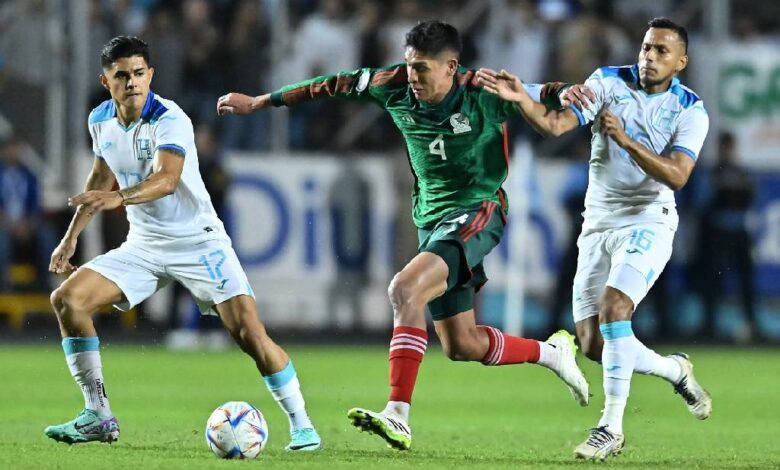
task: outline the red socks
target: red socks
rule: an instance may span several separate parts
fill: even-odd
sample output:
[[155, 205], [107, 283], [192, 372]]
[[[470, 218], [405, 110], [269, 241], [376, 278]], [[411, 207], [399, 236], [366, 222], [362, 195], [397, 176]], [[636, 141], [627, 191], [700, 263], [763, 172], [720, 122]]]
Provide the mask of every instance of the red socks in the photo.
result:
[[540, 355], [540, 347], [539, 342], [535, 340], [512, 336], [506, 334], [495, 328], [489, 326], [479, 325], [477, 327], [482, 329], [488, 334], [489, 342], [489, 348], [485, 356], [481, 361], [485, 365], [500, 365], [524, 363], [528, 362], [533, 363], [538, 362]]
[[412, 327], [400, 326], [394, 328], [392, 338], [390, 343], [389, 358], [390, 383], [391, 389], [389, 400], [410, 403], [417, 377], [420, 365], [427, 347], [427, 334], [426, 330]]

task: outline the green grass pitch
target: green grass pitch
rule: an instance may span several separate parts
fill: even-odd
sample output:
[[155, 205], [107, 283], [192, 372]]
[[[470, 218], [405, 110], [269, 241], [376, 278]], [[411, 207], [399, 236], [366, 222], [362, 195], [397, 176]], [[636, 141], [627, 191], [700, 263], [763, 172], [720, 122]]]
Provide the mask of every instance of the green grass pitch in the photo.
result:
[[[581, 358], [594, 395], [589, 408], [579, 408], [553, 374], [536, 366], [524, 365], [488, 368], [477, 364], [452, 363], [445, 359], [438, 348], [430, 348], [422, 367], [412, 411], [413, 449], [405, 453], [389, 450], [379, 438], [358, 432], [348, 422], [345, 413], [352, 406], [382, 408], [387, 391], [386, 348], [376, 347], [290, 347], [312, 416], [325, 442], [322, 453], [290, 454], [283, 450], [289, 439], [286, 419], [266, 390], [249, 359], [238, 352], [216, 353], [173, 353], [159, 348], [107, 345], [102, 352], [108, 394], [122, 430], [120, 441], [112, 446], [94, 443], [70, 446], [51, 441], [43, 435], [44, 426], [70, 420], [83, 406], [81, 395], [69, 375], [60, 347], [48, 342], [41, 346], [0, 346], [0, 469], [113, 469], [362, 468], [589, 468], [594, 464], [574, 461], [571, 450], [597, 421], [603, 400], [600, 367]], [[699, 379], [714, 397], [713, 417], [701, 423], [688, 414], [680, 397], [673, 394], [670, 386], [653, 377], [635, 376], [626, 416], [626, 453], [605, 463], [611, 468], [780, 468], [780, 350], [689, 349]], [[204, 421], [215, 407], [228, 400], [249, 400], [263, 411], [270, 425], [270, 441], [259, 461], [221, 461], [213, 456], [204, 441]]]

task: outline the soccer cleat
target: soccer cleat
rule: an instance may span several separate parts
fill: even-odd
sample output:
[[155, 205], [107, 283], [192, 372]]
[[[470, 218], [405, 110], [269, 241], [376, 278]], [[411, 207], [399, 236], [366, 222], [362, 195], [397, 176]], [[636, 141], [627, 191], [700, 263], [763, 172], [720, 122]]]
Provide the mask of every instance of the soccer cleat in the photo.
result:
[[608, 426], [599, 426], [601, 427], [592, 428], [588, 437], [585, 441], [575, 448], [574, 453], [575, 457], [579, 459], [594, 460], [604, 461], [610, 456], [620, 454], [624, 448], [625, 442], [624, 436], [619, 434], [614, 434], [608, 430]]
[[74, 419], [61, 425], [48, 426], [45, 430], [46, 436], [60, 442], [64, 442], [68, 444], [74, 444], [94, 441], [111, 443], [118, 440], [120, 432], [118, 423], [115, 417], [101, 417], [95, 410], [85, 409]]
[[669, 356], [680, 364], [682, 371], [682, 377], [674, 386], [675, 393], [679, 394], [683, 397], [690, 412], [698, 419], [702, 420], [706, 419], [711, 415], [712, 409], [712, 400], [709, 394], [696, 380], [693, 374], [693, 365], [686, 353], [674, 353]]
[[296, 430], [291, 433], [291, 440], [286, 449], [288, 451], [292, 451], [296, 452], [301, 451], [316, 451], [322, 449], [322, 444], [321, 439], [317, 432], [314, 428], [305, 428]]
[[574, 341], [574, 336], [565, 330], [560, 330], [548, 338], [547, 343], [555, 347], [559, 352], [558, 360], [556, 365], [552, 369], [566, 384], [575, 400], [582, 406], [587, 406], [589, 402], [589, 385], [583, 373], [577, 364], [576, 359], [577, 346]]
[[377, 434], [387, 442], [388, 446], [400, 450], [408, 450], [411, 446], [411, 430], [408, 425], [401, 417], [387, 412], [376, 413], [362, 408], [354, 408], [348, 411], [348, 417], [354, 426], [371, 434]]

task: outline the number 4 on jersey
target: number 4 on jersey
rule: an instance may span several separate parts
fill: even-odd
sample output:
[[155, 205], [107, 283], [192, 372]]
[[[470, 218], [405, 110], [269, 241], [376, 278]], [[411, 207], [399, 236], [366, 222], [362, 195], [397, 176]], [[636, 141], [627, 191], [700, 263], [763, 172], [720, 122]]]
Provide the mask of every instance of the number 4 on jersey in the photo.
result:
[[440, 155], [442, 160], [447, 160], [445, 151], [444, 146], [443, 134], [439, 134], [429, 145], [429, 151], [431, 155]]

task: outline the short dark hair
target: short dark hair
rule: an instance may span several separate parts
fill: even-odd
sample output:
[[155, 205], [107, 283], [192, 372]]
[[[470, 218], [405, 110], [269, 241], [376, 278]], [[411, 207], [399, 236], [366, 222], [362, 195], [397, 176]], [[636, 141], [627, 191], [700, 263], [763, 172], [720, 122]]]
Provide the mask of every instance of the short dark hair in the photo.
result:
[[456, 28], [450, 24], [435, 20], [420, 22], [406, 34], [406, 46], [410, 46], [421, 52], [435, 56], [446, 50], [452, 51], [459, 56], [462, 48], [462, 44], [460, 36]]
[[101, 67], [108, 68], [119, 59], [139, 55], [143, 57], [147, 65], [149, 65], [149, 48], [147, 43], [138, 37], [132, 36], [117, 36], [104, 45], [101, 54]]
[[688, 45], [688, 35], [687, 30], [683, 27], [668, 19], [663, 17], [652, 18], [648, 23], [649, 28], [655, 28], [668, 29], [674, 31], [678, 36], [680, 40], [684, 45], [684, 52], [687, 53]]

